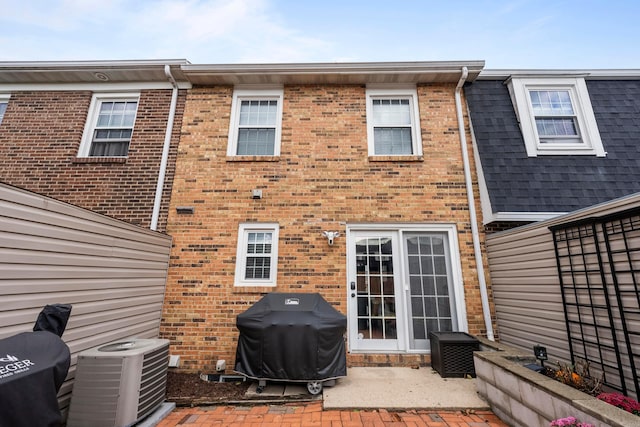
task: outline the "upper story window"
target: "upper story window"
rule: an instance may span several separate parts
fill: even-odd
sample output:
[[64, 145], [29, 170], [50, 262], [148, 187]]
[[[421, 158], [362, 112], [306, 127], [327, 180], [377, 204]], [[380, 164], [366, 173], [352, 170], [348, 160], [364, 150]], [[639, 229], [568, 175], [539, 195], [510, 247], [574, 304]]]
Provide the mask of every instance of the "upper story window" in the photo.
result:
[[366, 92], [367, 101], [366, 106], [369, 155], [374, 156], [413, 155], [422, 155], [422, 146], [420, 134], [419, 115], [417, 100], [417, 92], [415, 88], [405, 89], [374, 89], [368, 88]]
[[9, 99], [9, 95], [6, 95], [0, 94], [0, 124], [2, 123], [8, 104]]
[[229, 135], [228, 156], [280, 156], [280, 148], [283, 90], [279, 89], [260, 90], [242, 89], [235, 89], [233, 97]]
[[606, 155], [602, 144], [584, 78], [514, 78], [510, 81], [510, 88], [521, 126], [528, 156], [533, 157], [540, 155], [591, 155], [602, 156]]
[[236, 286], [276, 286], [278, 251], [278, 240], [279, 228], [278, 224], [272, 223], [249, 223], [240, 225], [239, 229], [235, 279]]
[[139, 98], [139, 94], [94, 94], [89, 112], [88, 118], [78, 156], [83, 157], [127, 157], [133, 132]]

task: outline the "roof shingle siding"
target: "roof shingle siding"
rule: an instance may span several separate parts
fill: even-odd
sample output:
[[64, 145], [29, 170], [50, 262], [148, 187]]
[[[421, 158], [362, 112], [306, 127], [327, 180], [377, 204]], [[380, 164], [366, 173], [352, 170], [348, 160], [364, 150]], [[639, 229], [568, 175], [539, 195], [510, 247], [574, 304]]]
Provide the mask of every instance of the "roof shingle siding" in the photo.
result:
[[607, 153], [607, 157], [583, 156], [549, 156], [527, 157], [525, 146], [508, 90], [502, 81], [480, 80], [467, 85], [465, 91], [486, 183], [489, 193], [493, 212], [567, 212], [600, 203], [640, 191], [640, 81], [602, 80], [586, 82], [604, 148]]

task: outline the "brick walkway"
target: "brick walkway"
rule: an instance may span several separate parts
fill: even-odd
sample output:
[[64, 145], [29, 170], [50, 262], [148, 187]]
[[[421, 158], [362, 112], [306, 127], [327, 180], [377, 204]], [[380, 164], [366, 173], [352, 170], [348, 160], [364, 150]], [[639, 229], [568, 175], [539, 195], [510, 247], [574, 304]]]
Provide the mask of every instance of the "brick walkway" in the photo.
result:
[[469, 412], [428, 410], [387, 411], [383, 409], [377, 410], [323, 410], [321, 401], [311, 403], [292, 403], [284, 405], [239, 406], [198, 407], [194, 408], [178, 408], [160, 423], [157, 427], [211, 427], [216, 426], [235, 427], [392, 427], [509, 427], [490, 411], [482, 411], [478, 410]]

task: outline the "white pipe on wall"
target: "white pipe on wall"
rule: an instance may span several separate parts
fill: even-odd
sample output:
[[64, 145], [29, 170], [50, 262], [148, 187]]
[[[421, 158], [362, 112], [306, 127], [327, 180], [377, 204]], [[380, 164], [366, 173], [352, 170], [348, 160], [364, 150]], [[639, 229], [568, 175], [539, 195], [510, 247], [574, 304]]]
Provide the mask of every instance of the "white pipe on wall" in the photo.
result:
[[171, 138], [173, 129], [176, 108], [178, 95], [178, 86], [174, 78], [171, 73], [169, 65], [165, 65], [164, 72], [173, 87], [169, 115], [167, 123], [160, 167], [156, 189], [152, 216], [150, 230], [157, 230], [157, 228], [160, 212], [165, 179], [170, 147]]
[[473, 183], [471, 173], [465, 128], [460, 93], [468, 75], [468, 68], [463, 66], [460, 78], [455, 90], [455, 101], [462, 153], [466, 187], [472, 233], [473, 246], [480, 289], [484, 320], [488, 340], [494, 341], [494, 334], [491, 316], [483, 263], [475, 205], [475, 200], [473, 192]]

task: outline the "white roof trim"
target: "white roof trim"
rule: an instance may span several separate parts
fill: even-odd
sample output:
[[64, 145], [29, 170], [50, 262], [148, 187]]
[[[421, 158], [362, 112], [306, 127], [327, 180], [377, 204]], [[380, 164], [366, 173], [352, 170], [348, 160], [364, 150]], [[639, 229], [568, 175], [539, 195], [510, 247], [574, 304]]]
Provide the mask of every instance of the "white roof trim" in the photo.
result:
[[640, 193], [634, 193], [629, 195], [583, 208], [533, 224], [529, 224], [487, 235], [487, 239], [493, 239], [511, 233], [516, 233], [527, 229], [531, 229], [539, 227], [549, 227], [582, 219], [592, 216], [597, 217], [618, 212], [637, 207], [640, 205]]
[[477, 173], [478, 187], [480, 198], [480, 202], [482, 213], [482, 224], [485, 225], [490, 222], [492, 215], [492, 210], [490, 198], [483, 170], [476, 139], [473, 124], [468, 105], [467, 107], [468, 119], [473, 151], [473, 155], [475, 164], [475, 169]]
[[211, 85], [220, 84], [316, 84], [399, 84], [441, 82], [458, 82], [463, 68], [470, 70], [468, 80], [472, 81], [477, 77], [484, 65], [484, 61], [434, 61], [432, 62], [381, 62], [359, 63], [299, 63], [277, 64], [214, 64], [210, 65], [192, 64], [181, 66], [181, 70], [189, 81], [195, 84]]
[[186, 72], [249, 73], [253, 72], [266, 73], [316, 73], [337, 72], [350, 73], [373, 72], [394, 72], [398, 73], [431, 72], [440, 72], [447, 71], [460, 72], [461, 67], [468, 67], [477, 71], [484, 66], [484, 61], [416, 61], [412, 62], [387, 62], [327, 63], [283, 63], [249, 64], [186, 64], [181, 67]]
[[4, 61], [0, 61], [0, 69], [16, 69], [21, 68], [30, 69], [42, 69], [61, 68], [65, 69], [84, 68], [93, 68], [98, 67], [103, 68], [116, 67], [114, 68], [127, 67], [135, 67], [156, 66], [172, 65], [176, 66], [190, 64], [189, 60], [183, 59], [160, 59], [156, 60], [107, 60], [85, 61], [24, 61], [20, 62]]
[[[35, 83], [9, 84], [4, 84], [0, 83], [0, 92], [35, 91], [79, 91], [112, 92], [138, 90], [173, 89], [173, 85], [168, 81], [164, 82], [134, 82], [128, 83], [124, 82], [120, 83]], [[184, 82], [178, 82], [178, 89], [190, 89], [192, 84]]]
[[506, 79], [512, 77], [583, 77], [588, 80], [607, 79], [636, 79], [640, 78], [640, 69], [547, 69], [483, 69], [476, 80], [487, 80]]
[[165, 82], [169, 80], [165, 72], [166, 66], [170, 67], [172, 75], [177, 82], [189, 83], [182, 71], [181, 67], [189, 62], [185, 60], [151, 60], [147, 61], [78, 61], [40, 62], [36, 61], [28, 62], [0, 62], [0, 84], [72, 84], [95, 83], [134, 83]]
[[566, 214], [566, 212], [498, 212], [492, 214], [488, 221], [486, 218], [484, 224], [497, 221], [518, 221], [520, 222], [531, 221], [535, 222], [542, 221], [557, 217]]

